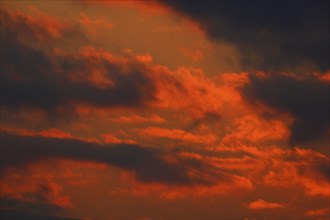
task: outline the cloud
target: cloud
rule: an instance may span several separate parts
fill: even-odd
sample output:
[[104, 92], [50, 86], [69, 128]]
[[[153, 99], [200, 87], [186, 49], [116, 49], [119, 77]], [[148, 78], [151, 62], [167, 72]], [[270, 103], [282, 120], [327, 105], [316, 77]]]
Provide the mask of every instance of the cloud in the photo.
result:
[[[174, 168], [162, 161], [156, 150], [141, 147], [137, 145], [121, 144], [110, 146], [104, 146], [94, 143], [89, 143], [73, 139], [64, 139], [37, 137], [26, 137], [7, 134], [3, 134], [2, 137], [3, 142], [2, 153], [7, 156], [2, 161], [3, 166], [6, 167], [29, 164], [39, 160], [50, 158], [66, 158], [85, 161], [92, 161], [104, 163], [137, 172], [138, 178], [147, 182], [158, 181], [163, 181], [174, 184], [176, 183], [181, 184], [190, 182], [184, 173], [176, 172]], [[155, 164], [151, 168], [149, 164]], [[22, 152], [19, 154], [15, 153], [17, 152]]]
[[271, 120], [269, 119], [267, 120], [262, 117], [258, 115], [252, 114], [248, 114], [250, 115], [245, 115], [241, 117], [234, 118], [233, 125], [237, 128], [232, 132], [226, 135], [225, 136], [222, 141], [227, 144], [233, 143], [237, 143], [239, 141], [244, 141], [255, 144], [264, 142], [269, 141], [286, 141], [290, 134], [290, 132], [285, 123], [281, 120], [275, 119]]
[[211, 185], [200, 185], [197, 187], [189, 187], [185, 186], [177, 187], [173, 187], [166, 185], [146, 185], [148, 186], [138, 185], [133, 188], [133, 194], [138, 195], [146, 195], [151, 194], [156, 192], [161, 198], [168, 200], [175, 200], [185, 198], [200, 198], [222, 196], [243, 194], [252, 191], [254, 187], [250, 180], [244, 177], [228, 173], [222, 172], [224, 173], [219, 172], [216, 176], [221, 176], [221, 178], [214, 177], [215, 183]]
[[[188, 186], [199, 185], [214, 185], [217, 178], [221, 178], [221, 174], [217, 175], [213, 168], [201, 161], [191, 158], [184, 158], [172, 153], [163, 153], [158, 149], [142, 147], [138, 145], [128, 144], [101, 144], [94, 142], [87, 142], [75, 139], [48, 138], [40, 136], [22, 136], [5, 133], [2, 133], [2, 145], [1, 147], [2, 155], [7, 155], [2, 158], [2, 166], [4, 170], [13, 167], [24, 166], [49, 159], [66, 159], [82, 161], [88, 161], [107, 164], [113, 166], [129, 171], [135, 174], [136, 178], [140, 181], [146, 183], [160, 183], [170, 185], [184, 185]], [[204, 178], [211, 174], [215, 175], [216, 179], [212, 179]], [[206, 174], [201, 175], [206, 169], [210, 169]]]
[[[59, 27], [56, 35], [62, 36], [60, 41], [53, 41], [54, 37], [47, 28], [56, 29], [40, 21], [35, 17], [18, 12], [16, 13], [1, 9], [4, 24], [1, 28], [1, 38], [4, 45], [1, 49], [1, 60], [2, 66], [1, 77], [3, 84], [1, 91], [3, 107], [12, 110], [17, 110], [22, 108], [37, 109], [53, 114], [77, 112], [78, 106], [89, 106], [102, 108], [125, 107], [135, 108], [147, 106], [151, 103], [159, 102], [159, 86], [163, 83], [173, 83], [175, 87], [180, 88], [180, 82], [164, 67], [152, 64], [152, 57], [148, 54], [133, 54], [131, 50], [117, 56], [105, 50], [88, 45], [93, 43], [85, 39], [86, 42], [79, 41], [72, 45], [65, 46], [65, 39], [73, 40], [76, 36], [84, 35], [72, 26], [66, 26], [64, 30]], [[44, 41], [37, 45], [32, 43], [39, 38], [40, 32]], [[27, 28], [20, 28], [22, 26]]]
[[[154, 183], [146, 184], [142, 182], [138, 182], [127, 175], [121, 180], [130, 185], [121, 187], [115, 190], [111, 191], [111, 194], [119, 194], [139, 196], [154, 195], [166, 200], [174, 200], [188, 198], [197, 198], [199, 199], [207, 197], [228, 196], [242, 194], [249, 192], [254, 189], [252, 182], [246, 177], [223, 171], [217, 168], [210, 163], [209, 162], [209, 158], [201, 156], [196, 157], [186, 153], [180, 153], [180, 163], [188, 165], [190, 168], [188, 172], [190, 177], [203, 179], [205, 184], [191, 185], [173, 185]], [[194, 168], [192, 164], [197, 162], [206, 165], [205, 169], [202, 170]], [[173, 161], [173, 158], [169, 157], [167, 159]]]
[[[219, 167], [215, 164], [207, 157], [202, 156], [196, 157], [189, 154], [173, 150], [162, 151], [158, 149], [147, 147], [143, 147], [136, 144], [103, 144], [95, 142], [86, 142], [80, 139], [47, 137], [39, 136], [24, 136], [2, 133], [2, 142], [1, 151], [6, 157], [1, 158], [3, 173], [10, 176], [11, 172], [17, 168], [17, 170], [37, 164], [43, 164], [51, 161], [62, 160], [97, 163], [119, 168], [128, 178], [120, 180], [126, 182], [119, 190], [119, 194], [127, 193], [137, 196], [156, 193], [156, 195], [166, 199], [173, 199], [189, 197], [193, 194], [197, 197], [208, 197], [218, 195], [226, 195], [239, 192], [243, 193], [252, 190], [254, 187], [250, 179], [240, 175], [231, 173], [226, 170]], [[27, 186], [15, 185], [15, 181], [11, 181], [7, 178], [8, 189], [13, 188], [5, 194], [12, 198], [23, 198], [26, 188], [37, 195], [45, 195], [34, 189], [43, 182], [41, 180], [36, 184], [30, 181], [26, 181]], [[61, 197], [57, 194], [57, 200], [51, 200], [56, 202]], [[9, 193], [14, 191], [16, 194]], [[41, 196], [37, 198], [45, 198]]]
[[62, 188], [59, 184], [54, 181], [55, 178], [49, 173], [34, 172], [28, 169], [20, 170], [20, 171], [12, 169], [8, 172], [3, 172], [1, 178], [1, 184], [2, 188], [1, 197], [6, 198], [16, 199], [25, 202], [39, 204], [52, 205], [61, 208], [72, 208], [73, 206], [71, 202], [70, 197], [62, 194]]
[[120, 123], [164, 123], [166, 120], [162, 117], [156, 114], [153, 114], [149, 116], [143, 116], [135, 114], [127, 116], [120, 116], [116, 118], [113, 118], [112, 121]]
[[319, 209], [307, 210], [305, 213], [306, 216], [311, 217], [328, 217], [329, 215], [329, 208], [322, 208], [324, 209]]
[[121, 143], [136, 144], [136, 141], [129, 139], [121, 139], [111, 134], [107, 133], [106, 134], [102, 134], [102, 137], [105, 143]]
[[186, 56], [190, 58], [194, 61], [196, 62], [200, 61], [203, 57], [203, 56], [202, 52], [196, 49], [197, 50], [192, 50], [185, 48], [180, 48], [179, 50]]
[[206, 135], [199, 134], [195, 134], [179, 129], [172, 129], [153, 127], [149, 127], [145, 128], [140, 131], [142, 135], [145, 135], [153, 137], [163, 138], [177, 140], [184, 142], [182, 143], [197, 144], [214, 144], [216, 141], [216, 136], [212, 134], [204, 134]]
[[[25, 108], [41, 110], [54, 116], [61, 114], [63, 115], [78, 114], [81, 108], [116, 108], [120, 107], [129, 108], [135, 108], [155, 106], [162, 108], [183, 108], [197, 112], [218, 110], [221, 105], [222, 92], [212, 80], [208, 79], [200, 69], [196, 69], [183, 67], [173, 71], [164, 66], [153, 64], [151, 54], [135, 54], [129, 49], [120, 55], [116, 55], [103, 49], [90, 46], [93, 42], [87, 40], [63, 47], [65, 39], [73, 40], [74, 36], [83, 34], [69, 25], [64, 31], [60, 32], [63, 36], [59, 42], [53, 42], [50, 36], [44, 34], [44, 41], [39, 45], [33, 44], [37, 30], [34, 27], [35, 23], [26, 23], [26, 19], [21, 19], [21, 25], [29, 27], [29, 31], [21, 30], [18, 24], [5, 17], [5, 23], [11, 24], [2, 28], [1, 37], [4, 45], [1, 51], [1, 60], [3, 64], [1, 74], [3, 85], [1, 89], [3, 107], [11, 111]], [[21, 12], [19, 16], [25, 16]], [[11, 14], [5, 10], [4, 13]]]
[[83, 138], [75, 136], [68, 132], [65, 132], [56, 128], [51, 128], [47, 130], [43, 130], [39, 131], [23, 129], [18, 128], [14, 128], [2, 126], [0, 129], [0, 131], [12, 134], [23, 136], [39, 136], [47, 138], [67, 139], [74, 139], [89, 142], [93, 142], [100, 143], [100, 141], [96, 138]]
[[241, 175], [250, 179], [254, 185], [265, 186], [271, 190], [279, 189], [282, 190], [289, 190], [293, 188], [297, 189], [304, 195], [311, 197], [323, 197], [327, 198], [329, 195], [330, 179], [329, 156], [311, 149], [295, 148], [286, 148], [279, 146], [253, 146], [236, 143], [236, 144], [227, 146], [225, 145], [221, 146], [212, 153], [206, 159], [214, 166], [221, 170], [226, 170]]
[[2, 62], [3, 64], [2, 78], [4, 85], [2, 88], [3, 106], [16, 109], [25, 106], [30, 106], [43, 109], [50, 111], [67, 106], [71, 106], [76, 103], [83, 103], [95, 106], [107, 107], [120, 106], [135, 106], [144, 105], [149, 101], [154, 101], [155, 97], [153, 95], [155, 88], [151, 79], [145, 74], [148, 70], [140, 63], [133, 58], [131, 61], [127, 60], [126, 73], [124, 74], [121, 68], [126, 68], [115, 61], [111, 62], [102, 56], [103, 52], [92, 49], [94, 48], [84, 50], [75, 56], [69, 56], [56, 57], [55, 64], [49, 56], [42, 51], [25, 45], [13, 39], [4, 38], [5, 46], [1, 49], [3, 56]]
[[24, 219], [54, 219], [58, 220], [71, 219], [71, 218], [62, 216], [65, 211], [74, 207], [69, 196], [63, 194], [62, 186], [55, 182], [55, 175], [48, 170], [44, 172], [34, 168], [12, 169], [9, 171], [4, 170], [3, 164], [1, 164], [1, 207], [1, 217], [7, 219], [19, 220]]
[[256, 105], [260, 102], [271, 107], [283, 112], [291, 114], [294, 118], [294, 122], [290, 128], [291, 132], [291, 137], [290, 139], [292, 144], [302, 144], [314, 141], [328, 139], [329, 119], [330, 106], [329, 101], [330, 96], [329, 91], [330, 88], [328, 84], [313, 77], [305, 77], [300, 79], [295, 77], [282, 74], [267, 75], [264, 77], [259, 77], [250, 73], [250, 78], [251, 82], [244, 87], [243, 92], [247, 100]]
[[62, 37], [63, 32], [67, 31], [68, 25], [62, 22], [57, 19], [46, 14], [40, 11], [36, 8], [30, 6], [28, 7], [29, 11], [32, 15], [25, 14], [17, 10], [8, 11], [4, 8], [0, 9], [2, 24], [5, 31], [13, 34], [15, 33], [21, 37], [29, 38], [33, 38], [39, 40], [45, 40], [51, 38], [58, 38]]
[[[219, 77], [208, 77], [202, 69], [183, 66], [174, 71], [167, 71], [168, 75], [172, 76], [171, 78], [161, 79], [157, 81], [157, 87], [159, 91], [157, 96], [159, 100], [158, 106], [165, 108], [176, 109], [181, 109], [191, 113], [196, 117], [199, 118], [209, 115], [224, 111], [228, 112], [229, 114], [235, 112], [241, 108], [241, 101], [239, 93], [235, 87], [239, 87], [240, 83], [244, 83], [245, 74], [237, 74], [231, 79], [223, 79]], [[237, 85], [229, 85], [235, 83], [235, 79]], [[228, 109], [235, 106], [236, 108], [232, 109]]]
[[219, 42], [223, 41], [228, 42], [236, 46], [241, 55], [241, 62], [245, 70], [276, 70], [280, 71], [300, 68], [300, 70], [318, 70], [322, 72], [329, 69], [329, 61], [330, 57], [329, 46], [329, 15], [328, 10], [329, 6], [329, 2], [321, 1], [305, 2], [271, 2], [249, 1], [245, 2], [239, 1], [209, 1], [206, 3], [202, 1], [186, 2], [188, 1], [159, 1], [160, 3], [170, 7], [175, 11], [195, 21], [197, 21], [200, 27], [211, 39]]
[[[93, 42], [87, 41], [83, 42], [73, 40], [74, 36], [83, 34], [70, 25], [60, 33], [64, 36], [54, 43], [51, 36], [45, 35], [45, 41], [39, 45], [34, 45], [35, 23], [26, 23], [26, 19], [21, 19], [22, 25], [29, 27], [29, 31], [18, 29], [18, 24], [5, 17], [5, 23], [10, 23], [10, 27], [4, 26], [1, 35], [4, 45], [1, 51], [3, 66], [1, 76], [4, 85], [1, 89], [3, 107], [9, 111], [27, 108], [41, 110], [54, 116], [62, 114], [62, 116], [74, 113], [79, 115], [82, 108], [132, 108], [151, 107], [184, 109], [200, 116], [208, 112], [216, 112], [229, 102], [235, 104], [240, 97], [231, 89], [226, 86], [221, 87], [213, 78], [208, 78], [201, 69], [182, 67], [174, 71], [169, 70], [166, 66], [157, 65], [152, 63], [152, 56], [148, 54], [135, 54], [129, 49], [120, 55], [116, 55], [106, 50], [90, 46]], [[75, 45], [66, 45], [65, 39], [70, 39]], [[3, 10], [6, 14], [11, 14], [11, 12]], [[20, 12], [20, 16], [26, 16]]]
[[99, 17], [94, 19], [83, 13], [81, 13], [80, 16], [79, 21], [90, 33], [95, 34], [96, 34], [96, 28], [105, 30], [114, 28], [113, 27], [113, 25], [111, 22], [104, 18]]
[[1, 217], [5, 219], [15, 220], [30, 219], [41, 220], [45, 219], [54, 220], [77, 220], [80, 218], [74, 218], [62, 216], [61, 213], [63, 210], [62, 208], [55, 205], [38, 203], [25, 202], [20, 200], [13, 199], [1, 198]]
[[275, 156], [272, 164], [267, 172], [263, 178], [263, 181], [265, 185], [273, 187], [286, 188], [297, 186], [301, 187], [304, 191], [306, 195], [311, 196], [323, 196], [328, 197], [330, 193], [329, 189], [330, 185], [330, 178], [329, 157], [326, 156], [318, 152], [308, 149], [304, 149], [294, 148], [296, 149], [285, 152], [280, 153], [276, 158]]
[[254, 201], [248, 204], [248, 206], [249, 208], [254, 210], [263, 209], [269, 209], [284, 208], [284, 205], [279, 203], [269, 202], [267, 202], [261, 199]]

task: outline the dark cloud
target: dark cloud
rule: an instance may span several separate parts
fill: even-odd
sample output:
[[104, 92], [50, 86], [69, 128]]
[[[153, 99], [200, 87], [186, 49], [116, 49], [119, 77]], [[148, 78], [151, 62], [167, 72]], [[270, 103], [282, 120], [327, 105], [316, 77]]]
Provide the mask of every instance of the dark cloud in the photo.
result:
[[329, 12], [330, 8], [329, 1], [160, 1], [175, 10], [199, 22], [201, 28], [204, 29], [210, 38], [217, 41], [221, 41], [230, 42], [236, 45], [241, 55], [242, 63], [245, 69], [279, 70], [280, 71], [298, 68], [302, 66], [315, 69], [321, 71], [329, 70], [330, 50], [330, 22]]
[[[119, 68], [114, 64], [100, 62], [99, 65], [103, 65], [111, 76], [115, 86], [106, 88], [101, 88], [94, 85], [87, 81], [72, 81], [67, 78], [69, 71], [77, 71], [82, 70], [84, 74], [89, 74], [85, 68], [89, 61], [85, 58], [74, 60], [70, 60], [71, 57], [66, 57], [60, 60], [53, 60], [42, 51], [23, 44], [13, 38], [4, 38], [1, 53], [2, 72], [1, 70], [2, 86], [1, 92], [3, 106], [16, 109], [25, 106], [30, 106], [50, 111], [56, 110], [56, 108], [80, 103], [103, 107], [124, 106], [143, 106], [146, 102], [154, 100], [154, 96], [155, 89], [150, 78], [142, 71], [146, 70], [137, 66], [132, 66], [131, 73], [125, 75], [121, 73]], [[56, 65], [61, 64], [62, 68]]]
[[278, 74], [260, 78], [252, 74], [250, 76], [251, 82], [244, 87], [243, 92], [248, 99], [253, 103], [261, 102], [274, 108], [289, 113], [296, 118], [291, 128], [291, 142], [294, 144], [301, 144], [322, 139], [328, 139], [329, 135], [328, 131], [329, 127], [329, 119], [330, 105], [329, 101], [330, 95], [330, 88], [328, 83], [320, 81], [314, 78], [297, 79], [292, 77]]
[[60, 207], [52, 204], [40, 203], [36, 203], [19, 200], [15, 199], [5, 198], [1, 198], [1, 211], [0, 215], [1, 219], [12, 220], [20, 220], [24, 219], [29, 220], [46, 220], [44, 219], [51, 220], [78, 220], [78, 218], [74, 218], [66, 217], [60, 215], [64, 210]]
[[5, 133], [1, 133], [1, 138], [2, 142], [1, 147], [1, 164], [4, 170], [13, 167], [22, 166], [43, 160], [63, 158], [85, 161], [90, 161], [99, 163], [103, 163], [123, 169], [134, 172], [138, 180], [147, 183], [157, 182], [172, 185], [184, 185], [207, 184], [214, 184], [200, 177], [190, 177], [187, 172], [192, 169], [202, 172], [208, 167], [199, 160], [185, 158], [178, 158], [174, 154], [172, 158], [177, 162], [170, 162], [165, 159], [166, 154], [153, 148], [142, 147], [138, 145], [122, 144], [105, 145], [72, 139], [67, 139], [47, 138], [36, 136], [19, 136]]
[[[82, 104], [100, 107], [140, 107], [145, 105], [150, 102], [155, 101], [155, 86], [149, 74], [150, 70], [143, 63], [138, 61], [133, 55], [125, 58], [127, 59], [125, 74], [123, 72], [123, 64], [110, 61], [103, 57], [96, 58], [95, 54], [90, 56], [85, 56], [78, 53], [80, 52], [62, 55], [61, 56], [53, 52], [54, 48], [43, 48], [29, 43], [35, 30], [33, 27], [20, 29], [21, 26], [30, 26], [34, 24], [26, 24], [29, 19], [22, 18], [17, 22], [12, 22], [3, 9], [2, 15], [4, 25], [1, 28], [1, 103], [3, 107], [14, 109], [20, 109], [23, 107], [29, 107], [41, 109], [50, 113], [54, 113], [65, 110], [72, 110], [77, 103]], [[101, 84], [107, 79], [112, 81], [112, 86], [98, 86], [89, 79], [93, 77], [94, 72], [100, 71], [100, 67], [104, 73], [105, 79], [99, 80]], [[73, 79], [75, 74], [79, 74], [80, 79]], [[93, 52], [102, 54], [103, 51], [95, 51]]]

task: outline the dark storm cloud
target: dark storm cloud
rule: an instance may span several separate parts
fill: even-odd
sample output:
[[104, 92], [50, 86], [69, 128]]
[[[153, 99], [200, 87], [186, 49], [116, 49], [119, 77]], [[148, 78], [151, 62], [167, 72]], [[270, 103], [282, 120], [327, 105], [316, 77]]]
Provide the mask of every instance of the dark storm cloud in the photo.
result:
[[192, 159], [183, 159], [177, 158], [179, 162], [171, 163], [164, 159], [164, 154], [158, 150], [151, 148], [142, 147], [138, 145], [121, 144], [105, 145], [72, 139], [66, 139], [48, 138], [36, 136], [19, 136], [5, 133], [1, 133], [1, 142], [1, 164], [4, 169], [12, 167], [24, 166], [33, 163], [43, 160], [64, 158], [83, 161], [90, 161], [99, 163], [103, 163], [123, 169], [134, 172], [138, 180], [147, 183], [157, 182], [172, 185], [184, 185], [207, 184], [213, 184], [200, 177], [188, 177], [188, 169], [196, 169], [204, 172], [205, 165], [200, 161]]
[[251, 83], [246, 85], [243, 91], [247, 99], [255, 103], [259, 101], [276, 109], [289, 113], [296, 118], [291, 128], [291, 142], [294, 144], [300, 144], [321, 139], [328, 138], [330, 103], [329, 104], [330, 92], [329, 84], [318, 80], [314, 78], [297, 79], [283, 75], [274, 75], [264, 78], [260, 78], [251, 74], [250, 77]]
[[230, 42], [236, 45], [241, 55], [243, 67], [248, 69], [277, 70], [281, 71], [308, 65], [317, 70], [324, 71], [329, 69], [330, 51], [330, 32], [329, 1], [160, 1], [175, 10], [193, 19], [198, 21], [202, 29], [204, 29], [210, 38], [217, 41], [221, 41]]
[[[38, 108], [54, 114], [60, 109], [71, 110], [76, 103], [100, 107], [112, 107], [116, 106], [125, 107], [136, 107], [143, 106], [147, 103], [155, 100], [154, 94], [156, 89], [151, 79], [148, 75], [147, 67], [133, 57], [129, 57], [126, 64], [128, 72], [123, 73], [121, 64], [107, 60], [103, 57], [98, 58], [85, 56], [76, 53], [61, 56], [46, 49], [33, 44], [31, 39], [38, 40], [34, 35], [39, 36], [35, 31], [42, 32], [43, 28], [39, 25], [37, 29], [33, 27], [27, 28], [31, 24], [27, 23], [29, 19], [22, 18], [18, 21], [12, 22], [14, 16], [6, 16], [7, 12], [4, 10], [1, 11], [3, 25], [1, 27], [1, 106], [13, 109], [20, 109], [23, 107], [29, 107]], [[103, 68], [105, 77], [113, 82], [113, 86], [104, 87], [93, 84], [88, 78], [98, 68]], [[73, 80], [72, 73], [79, 73], [84, 80]], [[47, 41], [52, 42], [50, 37]], [[48, 37], [44, 33], [43, 37]], [[21, 26], [27, 27], [21, 29]]]

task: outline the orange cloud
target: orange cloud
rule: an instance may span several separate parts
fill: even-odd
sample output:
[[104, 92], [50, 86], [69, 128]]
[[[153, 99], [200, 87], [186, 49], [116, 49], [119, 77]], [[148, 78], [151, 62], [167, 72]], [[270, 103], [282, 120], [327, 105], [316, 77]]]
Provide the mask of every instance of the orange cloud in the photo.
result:
[[186, 56], [190, 58], [196, 62], [200, 61], [202, 59], [203, 55], [201, 51], [197, 50], [192, 50], [185, 48], [180, 48], [179, 50]]
[[204, 177], [206, 181], [213, 181], [213, 183], [205, 185], [203, 184], [199, 184], [191, 186], [172, 186], [164, 184], [148, 184], [137, 182], [135, 178], [134, 179], [130, 173], [123, 173], [121, 180], [122, 181], [129, 184], [128, 188], [120, 188], [111, 192], [111, 194], [125, 194], [137, 196], [155, 195], [158, 197], [168, 200], [173, 200], [185, 198], [201, 198], [219, 196], [230, 195], [244, 193], [251, 191], [254, 187], [249, 179], [239, 176], [228, 173], [222, 172], [218, 172], [214, 174], [208, 173], [208, 171], [204, 171], [198, 172], [199, 171], [189, 170], [190, 175], [199, 175]]
[[[159, 101], [158, 106], [164, 108], [179, 109], [183, 109], [193, 114], [198, 117], [202, 117], [207, 112], [217, 112], [234, 115], [232, 113], [238, 113], [236, 109], [240, 109], [243, 104], [239, 93], [236, 88], [225, 85], [221, 85], [222, 82], [216, 78], [210, 78], [206, 77], [202, 69], [191, 68], [187, 67], [181, 67], [175, 71], [170, 71], [165, 68], [158, 67], [156, 72], [162, 73], [162, 76], [167, 75], [167, 78], [161, 77], [155, 78], [156, 85], [158, 89], [157, 97]], [[237, 106], [237, 108], [229, 108], [232, 106]]]
[[321, 208], [323, 209], [319, 209], [307, 210], [305, 213], [305, 215], [309, 217], [328, 217], [329, 215], [329, 208]]
[[[108, 166], [101, 163], [76, 161], [65, 159], [57, 160], [55, 164], [56, 169], [55, 173], [58, 178], [64, 183], [64, 188], [66, 184], [67, 185], [82, 186], [92, 185], [97, 183], [101, 180], [99, 178], [100, 172], [107, 172]], [[48, 165], [42, 164], [43, 167], [47, 167]], [[51, 163], [49, 167], [54, 167]], [[45, 168], [48, 169], [50, 168]]]
[[318, 80], [328, 83], [330, 83], [330, 69], [328, 72], [323, 74], [315, 73], [314, 75]]
[[67, 24], [61, 22], [55, 18], [48, 15], [40, 11], [34, 7], [29, 7], [29, 11], [33, 14], [31, 15], [25, 14], [17, 10], [13, 11], [8, 11], [5, 9], [1, 8], [0, 13], [3, 20], [2, 24], [3, 24], [5, 28], [9, 29], [13, 29], [21, 34], [25, 33], [29, 34], [21, 37], [25, 37], [32, 36], [39, 40], [46, 39], [50, 37], [57, 38], [61, 37], [62, 31], [68, 28]]
[[181, 32], [183, 28], [180, 26], [174, 26], [164, 25], [165, 24], [158, 26], [154, 28], [154, 31], [157, 32]]
[[133, 140], [129, 139], [120, 139], [115, 136], [111, 134], [103, 134], [102, 137], [104, 141], [104, 143], [121, 143], [136, 144], [137, 142]]
[[82, 2], [90, 4], [97, 4], [106, 6], [117, 7], [134, 7], [144, 11], [144, 12], [151, 13], [164, 13], [172, 11], [172, 9], [156, 2], [157, 1], [149, 1], [145, 2], [141, 1], [135, 1], [131, 0], [123, 1], [101, 0], [83, 0]]
[[63, 138], [74, 138], [70, 133], [62, 131], [58, 129], [54, 128], [52, 128], [48, 130], [36, 131], [24, 129], [17, 129], [9, 127], [3, 127], [3, 125], [0, 129], [1, 131], [5, 131], [10, 133], [17, 134], [24, 136], [40, 136], [44, 137]]
[[182, 140], [180, 141], [198, 144], [211, 144], [215, 143], [217, 139], [215, 135], [211, 134], [200, 135], [198, 134], [193, 134], [180, 129], [173, 129], [161, 128], [153, 127], [149, 127], [139, 131], [142, 133], [141, 134], [159, 138], [164, 138], [176, 140]]
[[50, 173], [41, 173], [37, 172], [32, 169], [28, 170], [27, 168], [24, 173], [13, 170], [6, 172], [5, 176], [1, 180], [1, 198], [7, 198], [18, 199], [23, 201], [35, 203], [43, 203], [56, 205], [62, 207], [68, 208], [73, 207], [69, 197], [65, 195], [62, 195], [62, 188], [59, 184], [54, 181], [54, 176]]
[[142, 116], [135, 114], [128, 116], [120, 116], [116, 118], [113, 118], [112, 121], [120, 123], [164, 123], [166, 120], [162, 117], [156, 114], [152, 114], [152, 115], [148, 117], [149, 116]]
[[279, 203], [269, 202], [267, 202], [261, 199], [257, 200], [248, 204], [248, 206], [249, 208], [254, 210], [265, 209], [271, 209], [284, 208], [284, 205]]
[[224, 176], [224, 178], [228, 178], [229, 180], [228, 182], [219, 180], [217, 183], [212, 186], [199, 186], [190, 188], [184, 187], [162, 189], [163, 192], [160, 193], [160, 196], [166, 199], [175, 199], [187, 197], [209, 197], [233, 194], [240, 194], [251, 191], [254, 188], [250, 180], [246, 178], [234, 175], [229, 174]]
[[[328, 197], [330, 195], [329, 166], [329, 158], [321, 153], [316, 152], [312, 150], [307, 150], [296, 148], [291, 151], [287, 151], [282, 157], [273, 159], [273, 164], [266, 176], [264, 176], [264, 184], [275, 187], [281, 187], [285, 188], [297, 186], [301, 186], [305, 191], [306, 195], [313, 196], [324, 196]], [[285, 159], [289, 157], [293, 158], [292, 161]]]
[[172, 9], [172, 8], [160, 3], [157, 1], [134, 1], [130, 0], [126, 1], [121, 1], [101, 0], [83, 0], [82, 2], [90, 4], [96, 4], [105, 6], [116, 7], [123, 7], [134, 8], [139, 10], [144, 13], [151, 14], [167, 14], [175, 16], [179, 15], [181, 19], [185, 19], [186, 24], [188, 25], [195, 31], [202, 34], [205, 34], [205, 31], [201, 28], [199, 23], [194, 20], [189, 18], [190, 17], [185, 16], [184, 17], [182, 13], [176, 13], [178, 12]]
[[231, 145], [222, 145], [215, 149], [209, 148], [216, 152], [220, 152], [226, 158], [209, 157], [212, 164], [220, 169], [231, 170], [238, 172], [251, 179], [255, 183], [261, 184], [270, 187], [282, 188], [288, 190], [293, 187], [299, 188], [308, 196], [322, 196], [327, 197], [330, 195], [329, 166], [329, 157], [316, 151], [309, 149], [293, 148], [295, 149], [283, 149], [282, 147], [274, 146], [271, 147], [267, 146], [248, 146], [241, 143]]
[[104, 30], [108, 29], [112, 29], [113, 28], [113, 24], [109, 21], [108, 21], [104, 18], [97, 18], [93, 19], [89, 17], [89, 16], [84, 13], [80, 13], [80, 16], [79, 21], [82, 25], [86, 27], [88, 31], [92, 34], [96, 34], [96, 28], [102, 29]]
[[235, 130], [224, 137], [223, 142], [228, 143], [237, 141], [242, 140], [251, 141], [249, 142], [256, 143], [266, 141], [280, 140], [285, 141], [290, 137], [290, 130], [285, 122], [277, 119], [269, 120], [264, 119], [257, 115], [246, 115], [242, 117], [234, 120], [233, 124], [235, 128]]
[[16, 134], [22, 136], [37, 136], [49, 138], [68, 139], [73, 139], [80, 140], [88, 142], [100, 143], [100, 141], [98, 139], [94, 138], [82, 138], [77, 136], [73, 136], [71, 133], [63, 131], [59, 129], [55, 128], [51, 128], [47, 130], [43, 130], [39, 131], [25, 129], [21, 128], [16, 128], [0, 126], [0, 131], [4, 131], [9, 133], [12, 134]]
[[[99, 95], [95, 97], [100, 97], [100, 94], [109, 93], [115, 93], [117, 88], [121, 89], [124, 85], [120, 85], [120, 82], [132, 80], [137, 75], [141, 75], [141, 79], [134, 79], [134, 84], [139, 84], [141, 81], [141, 85], [136, 85], [138, 92], [125, 92], [134, 96], [140, 92], [143, 97], [139, 98], [146, 104], [162, 108], [182, 108], [186, 110], [191, 111], [198, 116], [202, 115], [206, 112], [212, 111], [216, 112], [220, 111], [233, 112], [226, 105], [236, 105], [241, 101], [238, 92], [231, 88], [226, 87], [222, 87], [212, 79], [207, 78], [201, 69], [182, 67], [175, 71], [171, 71], [165, 66], [156, 65], [152, 63], [152, 57], [149, 53], [141, 54], [133, 54], [131, 50], [127, 50], [124, 56], [115, 56], [108, 51], [90, 46], [83, 46], [78, 52], [70, 52], [60, 48], [55, 48], [52, 61], [56, 63], [53, 69], [57, 69], [61, 66], [67, 67], [60, 73], [56, 73], [57, 77], [61, 77], [61, 85], [68, 84], [69, 87], [81, 87], [86, 83], [85, 87], [92, 85], [97, 88], [90, 88]], [[66, 105], [78, 105], [85, 104], [86, 100], [70, 100], [71, 91], [65, 99], [61, 97], [54, 98], [54, 100], [67, 100]], [[105, 23], [101, 20], [93, 20], [86, 15], [82, 14], [82, 21], [90, 25], [95, 23], [98, 25]], [[89, 94], [80, 97], [94, 97], [89, 91]], [[97, 102], [97, 98], [87, 102]], [[121, 93], [121, 97], [125, 97]]]

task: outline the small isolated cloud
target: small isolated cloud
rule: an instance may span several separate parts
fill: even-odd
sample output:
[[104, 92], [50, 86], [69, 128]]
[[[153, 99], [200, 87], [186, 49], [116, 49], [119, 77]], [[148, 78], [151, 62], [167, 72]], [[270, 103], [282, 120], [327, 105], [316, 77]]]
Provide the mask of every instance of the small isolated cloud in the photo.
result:
[[248, 204], [249, 209], [257, 210], [262, 209], [271, 209], [284, 208], [284, 205], [279, 203], [272, 202], [268, 202], [264, 200], [260, 199], [255, 201], [254, 201]]

